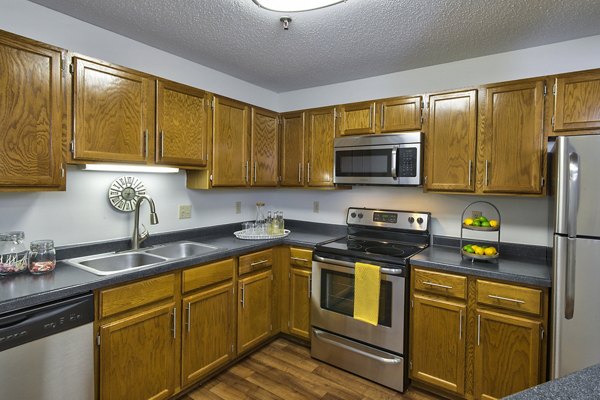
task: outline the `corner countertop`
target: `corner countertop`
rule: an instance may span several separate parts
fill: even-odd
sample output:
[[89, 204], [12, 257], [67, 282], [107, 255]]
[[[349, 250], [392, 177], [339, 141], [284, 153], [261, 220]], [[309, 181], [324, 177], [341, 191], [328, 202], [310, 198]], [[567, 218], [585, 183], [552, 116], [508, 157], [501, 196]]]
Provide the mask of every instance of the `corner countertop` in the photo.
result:
[[600, 363], [573, 373], [561, 378], [541, 384], [510, 396], [506, 397], [507, 400], [536, 400], [543, 399], [562, 400], [585, 399], [595, 400], [600, 398]]
[[[346, 232], [346, 226], [330, 225], [297, 221], [297, 224], [285, 224], [292, 231], [287, 237], [269, 240], [239, 240], [232, 234], [240, 224], [232, 224], [220, 227], [204, 228], [183, 233], [167, 234], [160, 240], [164, 243], [183, 240], [198, 242], [218, 247], [218, 251], [200, 256], [177, 260], [164, 261], [153, 266], [119, 274], [104, 276], [98, 276], [60, 261], [52, 273], [37, 275], [22, 273], [18, 275], [0, 278], [0, 314], [6, 313], [87, 293], [93, 290], [160, 274], [195, 265], [213, 262], [222, 259], [241, 255], [281, 245], [288, 245], [311, 248], [318, 243], [342, 237]], [[127, 241], [112, 243], [74, 246], [62, 252], [68, 256], [60, 258], [72, 258], [85, 255], [126, 249]], [[148, 245], [161, 244], [154, 238], [154, 244], [150, 239]]]
[[459, 248], [435, 245], [427, 248], [418, 254], [411, 258], [411, 265], [434, 268], [440, 270], [481, 277], [496, 279], [516, 283], [544, 287], [551, 287], [552, 283], [551, 270], [551, 266], [546, 260], [530, 258], [509, 258], [501, 257], [497, 259], [497, 262], [477, 261], [472, 262], [471, 259], [462, 258]]

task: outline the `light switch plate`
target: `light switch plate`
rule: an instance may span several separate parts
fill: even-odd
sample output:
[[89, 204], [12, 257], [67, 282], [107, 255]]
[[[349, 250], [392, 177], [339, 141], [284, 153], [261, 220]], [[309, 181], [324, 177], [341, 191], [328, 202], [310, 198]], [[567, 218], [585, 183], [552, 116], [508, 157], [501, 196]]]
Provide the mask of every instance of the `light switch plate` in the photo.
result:
[[191, 218], [192, 210], [192, 205], [179, 205], [179, 219], [189, 219]]

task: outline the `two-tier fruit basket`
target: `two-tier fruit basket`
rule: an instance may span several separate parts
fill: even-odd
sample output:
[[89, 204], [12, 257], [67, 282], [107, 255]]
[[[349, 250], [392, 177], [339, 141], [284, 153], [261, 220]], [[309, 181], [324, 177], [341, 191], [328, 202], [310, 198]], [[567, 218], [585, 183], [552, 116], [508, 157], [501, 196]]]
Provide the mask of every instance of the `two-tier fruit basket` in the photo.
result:
[[[470, 258], [473, 263], [476, 260], [493, 261], [497, 261], [500, 253], [501, 216], [498, 208], [491, 203], [486, 201], [475, 201], [466, 206], [461, 215], [461, 227], [460, 246], [461, 256], [464, 258]], [[497, 235], [496, 246], [480, 246], [473, 244], [464, 244], [465, 239], [464, 234], [465, 229], [467, 231], [475, 231], [495, 233]], [[483, 216], [481, 211], [477, 211], [475, 206], [479, 206], [484, 204], [487, 205], [496, 213], [495, 218], [488, 219], [487, 217]]]

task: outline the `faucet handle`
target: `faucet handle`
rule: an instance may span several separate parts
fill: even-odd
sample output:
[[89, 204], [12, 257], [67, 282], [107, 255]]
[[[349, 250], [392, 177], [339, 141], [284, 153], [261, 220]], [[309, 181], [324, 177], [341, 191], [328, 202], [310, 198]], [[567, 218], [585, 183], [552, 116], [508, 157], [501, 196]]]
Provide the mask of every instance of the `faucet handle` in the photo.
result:
[[150, 236], [149, 232], [145, 226], [146, 225], [142, 224], [142, 230], [140, 234], [139, 235], [139, 243], [140, 243], [145, 240]]

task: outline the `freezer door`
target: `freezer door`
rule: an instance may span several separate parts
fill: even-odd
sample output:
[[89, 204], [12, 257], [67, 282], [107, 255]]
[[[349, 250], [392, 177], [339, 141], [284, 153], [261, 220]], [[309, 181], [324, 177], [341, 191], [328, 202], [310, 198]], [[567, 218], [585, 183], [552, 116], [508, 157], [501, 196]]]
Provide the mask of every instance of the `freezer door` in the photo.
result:
[[554, 256], [553, 260], [554, 276], [553, 315], [553, 324], [551, 342], [551, 378], [555, 379], [589, 366], [600, 363], [600, 240], [566, 238], [555, 234], [554, 241]]
[[600, 135], [586, 135], [584, 136], [564, 136], [557, 139], [556, 144], [554, 166], [555, 164], [555, 232], [573, 237], [577, 236], [600, 237]]

